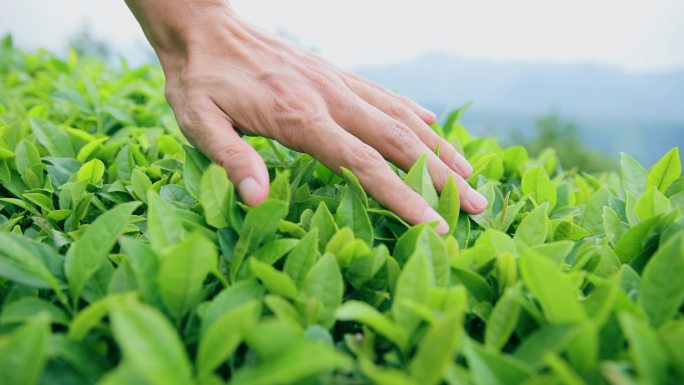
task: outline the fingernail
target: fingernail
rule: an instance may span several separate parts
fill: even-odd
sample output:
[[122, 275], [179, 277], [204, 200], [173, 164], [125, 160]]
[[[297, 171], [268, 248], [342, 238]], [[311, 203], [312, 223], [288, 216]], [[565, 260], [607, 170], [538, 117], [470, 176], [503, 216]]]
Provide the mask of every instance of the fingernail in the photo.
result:
[[456, 164], [465, 177], [472, 175], [473, 169], [472, 165], [463, 157], [460, 153], [456, 152], [455, 161]]
[[436, 116], [433, 112], [424, 107], [421, 106], [420, 108], [422, 113], [427, 120], [430, 120], [435, 121], [437, 117]]
[[245, 177], [238, 185], [238, 190], [241, 197], [248, 205], [252, 206], [258, 203], [261, 191], [261, 188], [257, 181], [252, 177]]
[[487, 199], [475, 189], [471, 189], [468, 195], [468, 198], [473, 207], [477, 210], [483, 210], [487, 207], [488, 203]]
[[422, 222], [433, 222], [435, 221], [440, 222], [435, 230], [440, 234], [445, 234], [449, 231], [449, 227], [445, 220], [433, 209], [431, 207], [427, 207], [424, 212]]

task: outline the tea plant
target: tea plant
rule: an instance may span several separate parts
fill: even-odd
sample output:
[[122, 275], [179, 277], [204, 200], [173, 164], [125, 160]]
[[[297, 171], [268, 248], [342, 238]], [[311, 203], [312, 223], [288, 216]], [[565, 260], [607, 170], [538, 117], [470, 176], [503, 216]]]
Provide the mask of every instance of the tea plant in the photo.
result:
[[266, 159], [272, 177], [271, 194], [265, 203], [250, 209], [240, 202], [224, 171], [184, 142], [161, 92], [163, 77], [157, 66], [114, 69], [97, 60], [70, 55], [63, 61], [46, 52], [24, 53], [5, 38], [0, 51], [0, 384], [7, 384], [393, 384], [676, 384], [684, 382], [684, 216], [684, 183], [677, 147], [649, 169], [622, 153], [620, 173], [594, 175], [560, 168], [553, 149], [531, 159], [524, 147], [501, 148], [493, 138], [472, 137], [459, 122], [460, 109], [435, 129], [467, 155], [476, 169], [469, 182], [490, 200], [486, 212], [472, 217], [459, 212], [458, 194], [453, 180], [437, 195], [421, 158], [403, 178], [447, 219], [453, 231], [440, 237], [429, 223], [412, 227], [368, 198], [352, 173], [337, 175], [307, 155], [295, 153], [263, 138], [248, 139]]

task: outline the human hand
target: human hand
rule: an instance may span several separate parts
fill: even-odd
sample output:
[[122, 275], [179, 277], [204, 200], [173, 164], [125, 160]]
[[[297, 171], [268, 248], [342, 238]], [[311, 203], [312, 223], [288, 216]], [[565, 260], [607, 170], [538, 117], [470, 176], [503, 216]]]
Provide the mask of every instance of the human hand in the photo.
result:
[[[472, 167], [449, 143], [435, 133], [428, 125], [436, 120], [434, 114], [408, 99], [356, 75], [340, 69], [312, 54], [254, 28], [237, 18], [224, 1], [195, 1], [128, 0], [129, 5], [138, 18], [161, 61], [166, 77], [166, 96], [174, 111], [180, 127], [190, 142], [227, 170], [229, 178], [235, 183], [242, 198], [250, 206], [268, 198], [269, 178], [263, 159], [251, 146], [240, 138], [239, 133], [269, 137], [294, 150], [307, 152], [337, 173], [343, 166], [353, 172], [369, 194], [386, 207], [412, 224], [438, 220], [437, 232], [446, 233], [449, 226], [422, 197], [406, 185], [390, 168], [385, 159], [407, 171], [421, 154], [427, 154], [427, 166], [436, 188], [440, 191], [450, 175], [454, 178], [460, 193], [462, 210], [471, 213], [483, 212], [487, 200], [464, 180], [472, 173]], [[439, 156], [433, 151], [439, 145]]]

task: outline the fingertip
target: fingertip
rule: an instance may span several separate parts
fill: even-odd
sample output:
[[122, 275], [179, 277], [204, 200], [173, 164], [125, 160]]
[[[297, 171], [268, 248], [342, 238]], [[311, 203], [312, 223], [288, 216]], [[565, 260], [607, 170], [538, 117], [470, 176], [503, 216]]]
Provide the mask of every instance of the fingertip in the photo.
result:
[[455, 163], [457, 166], [458, 170], [464, 178], [468, 178], [472, 175], [473, 171], [473, 167], [467, 159], [457, 151], [455, 151]]
[[476, 190], [472, 189], [471, 190], [468, 195], [468, 199], [475, 214], [478, 214], [484, 211], [488, 207], [488, 202], [486, 198], [480, 193]]
[[439, 222], [435, 230], [438, 233], [442, 235], [448, 233], [449, 227], [447, 223], [442, 216], [439, 215], [433, 208], [429, 206], [425, 208], [421, 223], [422, 222]]
[[255, 206], [267, 199], [268, 195], [268, 184], [259, 183], [254, 177], [248, 176], [238, 183], [238, 191], [242, 199], [247, 205], [251, 206]]
[[428, 124], [432, 124], [437, 120], [437, 116], [431, 111], [426, 108], [419, 106], [419, 115], [424, 122]]

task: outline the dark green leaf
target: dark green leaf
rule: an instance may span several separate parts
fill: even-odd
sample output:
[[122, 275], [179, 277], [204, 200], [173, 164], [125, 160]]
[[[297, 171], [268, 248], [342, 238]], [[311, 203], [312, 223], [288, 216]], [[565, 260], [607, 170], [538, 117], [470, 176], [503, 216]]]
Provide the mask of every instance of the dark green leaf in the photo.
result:
[[82, 290], [89, 280], [101, 267], [105, 262], [109, 253], [124, 229], [133, 211], [139, 206], [139, 202], [131, 202], [118, 206], [103, 214], [94, 221], [74, 244], [70, 248], [65, 259], [65, 271], [69, 281], [69, 288], [74, 298], [78, 298]]
[[50, 318], [47, 312], [40, 312], [22, 326], [7, 334], [0, 335], [0, 383], [4, 385], [28, 385], [37, 384], [46, 362], [47, 356], [47, 343], [50, 332]]
[[202, 291], [202, 285], [208, 274], [216, 269], [217, 261], [217, 253], [215, 245], [203, 236], [197, 233], [193, 233], [184, 238], [181, 242], [168, 248], [163, 252], [159, 268], [157, 279], [160, 294], [164, 304], [175, 318], [180, 319], [196, 304]]
[[373, 231], [369, 216], [366, 211], [367, 205], [367, 198], [365, 193], [357, 179], [349, 170], [343, 169], [343, 173], [347, 184], [341, 199], [335, 215], [335, 219], [337, 224], [340, 228], [349, 227], [353, 232], [356, 237], [365, 241], [371, 246], [373, 242]]
[[646, 265], [643, 271], [638, 302], [654, 326], [659, 326], [669, 319], [677, 314], [684, 300], [684, 280], [680, 279], [684, 276], [684, 234], [680, 233], [659, 248]]
[[125, 360], [134, 370], [150, 384], [185, 385], [192, 383], [192, 372], [188, 357], [178, 335], [165, 317], [154, 308], [139, 303], [129, 297], [125, 297], [109, 304], [112, 329], [114, 336], [122, 351]]

